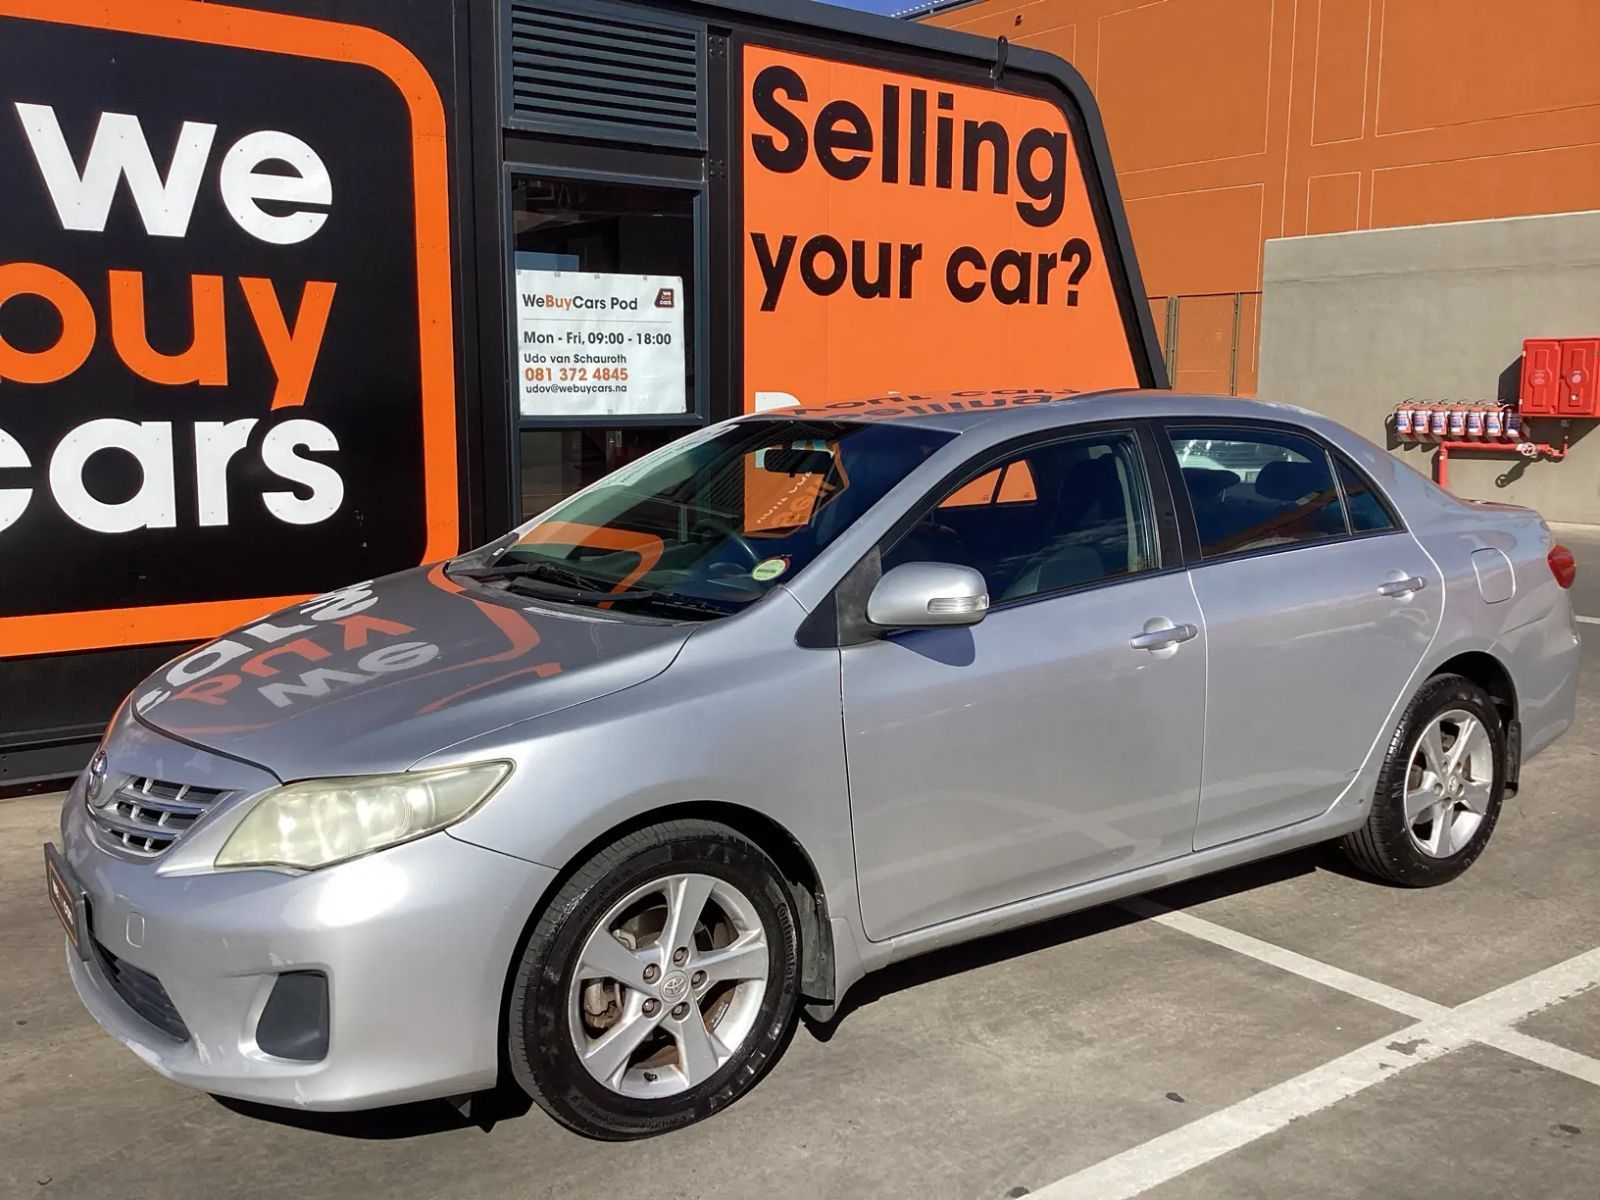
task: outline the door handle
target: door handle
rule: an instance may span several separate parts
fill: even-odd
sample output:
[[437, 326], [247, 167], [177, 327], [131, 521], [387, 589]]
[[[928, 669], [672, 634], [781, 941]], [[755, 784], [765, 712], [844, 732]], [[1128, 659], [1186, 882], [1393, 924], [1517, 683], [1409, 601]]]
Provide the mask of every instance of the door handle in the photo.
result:
[[1388, 597], [1404, 597], [1421, 590], [1426, 586], [1427, 580], [1419, 575], [1405, 578], [1387, 581], [1379, 586], [1378, 590], [1379, 594]]
[[1164, 628], [1140, 633], [1130, 637], [1130, 645], [1132, 649], [1155, 650], [1166, 648], [1195, 638], [1199, 631], [1195, 624], [1179, 624]]

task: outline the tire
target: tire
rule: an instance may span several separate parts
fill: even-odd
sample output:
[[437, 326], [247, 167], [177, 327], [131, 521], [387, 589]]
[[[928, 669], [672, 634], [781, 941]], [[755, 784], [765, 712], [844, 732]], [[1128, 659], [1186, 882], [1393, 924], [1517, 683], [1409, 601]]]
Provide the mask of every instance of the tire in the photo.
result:
[[[595, 1139], [622, 1140], [650, 1136], [691, 1124], [730, 1104], [752, 1087], [779, 1056], [794, 1028], [799, 996], [800, 950], [794, 901], [778, 868], [756, 844], [727, 827], [700, 820], [672, 820], [631, 833], [598, 852], [567, 879], [538, 917], [516, 968], [508, 1000], [507, 1053], [514, 1079], [535, 1103], [568, 1128]], [[665, 947], [676, 913], [698, 912], [693, 935]]]
[[[1431, 887], [1456, 879], [1480, 856], [1492, 833], [1501, 811], [1506, 774], [1506, 737], [1501, 715], [1484, 689], [1460, 675], [1441, 675], [1428, 680], [1409, 704], [1392, 737], [1365, 826], [1341, 840], [1341, 847], [1358, 868], [1381, 880], [1407, 887]], [[1467, 739], [1458, 770], [1441, 773], [1431, 768], [1436, 765], [1447, 767], [1463, 736]]]

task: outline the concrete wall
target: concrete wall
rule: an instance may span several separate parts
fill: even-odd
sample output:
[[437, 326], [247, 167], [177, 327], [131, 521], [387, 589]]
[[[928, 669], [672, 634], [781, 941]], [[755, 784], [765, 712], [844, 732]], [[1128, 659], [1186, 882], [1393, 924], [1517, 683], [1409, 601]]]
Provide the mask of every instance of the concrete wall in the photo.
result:
[[[1396, 446], [1388, 418], [1399, 401], [1511, 399], [1516, 393], [1521, 344], [1524, 337], [1600, 335], [1600, 211], [1273, 239], [1265, 247], [1260, 396], [1323, 411], [1392, 450], [1421, 471], [1430, 472], [1434, 450]], [[1593, 420], [1573, 423], [1574, 449], [1565, 461], [1522, 463], [1514, 456], [1451, 455], [1450, 489], [1459, 495], [1529, 505], [1555, 521], [1600, 523], [1600, 435]], [[1536, 440], [1560, 442], [1558, 421], [1530, 422]]]

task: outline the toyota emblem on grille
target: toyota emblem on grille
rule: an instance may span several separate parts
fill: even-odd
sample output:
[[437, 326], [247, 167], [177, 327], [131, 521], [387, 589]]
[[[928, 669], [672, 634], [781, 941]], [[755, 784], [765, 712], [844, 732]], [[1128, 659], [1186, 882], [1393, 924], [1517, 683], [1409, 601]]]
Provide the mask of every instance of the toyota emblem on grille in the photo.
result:
[[89, 801], [94, 804], [100, 804], [107, 774], [107, 755], [101, 750], [96, 753], [89, 766], [86, 783], [86, 794]]

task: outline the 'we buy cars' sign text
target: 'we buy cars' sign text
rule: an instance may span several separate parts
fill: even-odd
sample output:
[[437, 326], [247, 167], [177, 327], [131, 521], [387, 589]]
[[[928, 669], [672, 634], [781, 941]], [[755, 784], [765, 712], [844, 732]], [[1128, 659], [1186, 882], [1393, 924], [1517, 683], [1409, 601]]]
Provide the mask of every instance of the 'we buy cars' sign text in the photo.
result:
[[1045, 99], [750, 46], [745, 49], [743, 130], [745, 402], [748, 409], [818, 403], [893, 389], [991, 387], [1001, 384], [1088, 388], [1138, 385], [1135, 360], [1083, 174], [1082, 159], [1063, 110]]
[[335, 584], [400, 568], [453, 551], [457, 535], [454, 416], [443, 112], [432, 79], [403, 46], [369, 29], [180, 0], [114, 5], [77, 0], [0, 0], [0, 390], [0, 656], [199, 638]]

